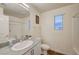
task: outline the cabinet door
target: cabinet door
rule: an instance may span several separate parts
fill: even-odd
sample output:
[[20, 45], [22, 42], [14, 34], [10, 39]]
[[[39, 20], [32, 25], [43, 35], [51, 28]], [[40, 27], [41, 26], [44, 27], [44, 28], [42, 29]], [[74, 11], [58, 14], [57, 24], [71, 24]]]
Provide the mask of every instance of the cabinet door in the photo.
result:
[[29, 51], [24, 53], [23, 55], [34, 55], [34, 49], [33, 49]]
[[37, 44], [34, 48], [34, 55], [40, 55], [41, 53], [41, 42]]
[[31, 55], [31, 52], [29, 50], [28, 52], [23, 54], [24, 55]]
[[22, 55], [40, 55], [41, 53], [41, 43], [40, 41], [37, 45], [27, 52], [26, 52]]

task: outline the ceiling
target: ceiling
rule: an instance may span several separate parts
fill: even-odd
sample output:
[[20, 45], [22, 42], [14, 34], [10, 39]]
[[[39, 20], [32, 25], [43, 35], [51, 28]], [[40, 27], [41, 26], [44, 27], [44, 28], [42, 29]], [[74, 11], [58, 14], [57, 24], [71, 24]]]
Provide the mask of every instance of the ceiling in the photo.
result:
[[4, 8], [4, 14], [13, 16], [20, 17], [26, 17], [30, 14], [29, 13], [27, 10], [20, 6], [16, 3], [3, 3], [1, 4], [0, 5], [0, 6]]
[[37, 10], [41, 13], [44, 12], [55, 9], [63, 7], [69, 5], [73, 4], [71, 3], [28, 3], [31, 5]]
[[[26, 17], [30, 14], [27, 10], [20, 6], [16, 3], [0, 3], [0, 6], [4, 8], [4, 12], [7, 16], [8, 15], [19, 17]], [[26, 3], [30, 6], [31, 5], [33, 7], [41, 13], [44, 12], [51, 10], [52, 10], [63, 7], [69, 5], [73, 4], [71, 3]]]

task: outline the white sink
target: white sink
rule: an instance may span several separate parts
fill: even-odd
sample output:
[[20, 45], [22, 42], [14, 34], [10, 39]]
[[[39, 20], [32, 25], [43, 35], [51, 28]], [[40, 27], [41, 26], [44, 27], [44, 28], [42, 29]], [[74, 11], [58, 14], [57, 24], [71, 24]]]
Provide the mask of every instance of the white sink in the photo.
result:
[[22, 50], [29, 47], [33, 44], [33, 41], [29, 40], [27, 40], [17, 43], [10, 48], [14, 51], [17, 51]]

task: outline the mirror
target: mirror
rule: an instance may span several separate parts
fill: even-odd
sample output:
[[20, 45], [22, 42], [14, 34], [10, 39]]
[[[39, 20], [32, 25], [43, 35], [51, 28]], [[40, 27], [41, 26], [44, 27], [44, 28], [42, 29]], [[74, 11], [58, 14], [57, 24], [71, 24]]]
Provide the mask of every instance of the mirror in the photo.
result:
[[9, 37], [14, 37], [18, 39], [19, 39], [25, 35], [29, 33], [30, 27], [30, 14], [28, 6], [27, 8], [24, 8], [23, 4], [19, 3], [1, 3], [0, 5], [3, 9], [3, 11], [4, 15], [9, 16], [8, 20], [9, 18]]

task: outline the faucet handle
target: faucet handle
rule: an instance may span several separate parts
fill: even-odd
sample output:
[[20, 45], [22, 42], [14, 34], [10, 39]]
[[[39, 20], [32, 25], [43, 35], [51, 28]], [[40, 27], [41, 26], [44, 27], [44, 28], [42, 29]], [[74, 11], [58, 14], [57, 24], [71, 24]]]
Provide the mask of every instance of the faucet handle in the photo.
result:
[[30, 34], [29, 37], [32, 37]]

